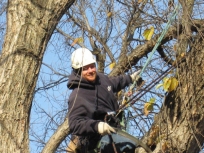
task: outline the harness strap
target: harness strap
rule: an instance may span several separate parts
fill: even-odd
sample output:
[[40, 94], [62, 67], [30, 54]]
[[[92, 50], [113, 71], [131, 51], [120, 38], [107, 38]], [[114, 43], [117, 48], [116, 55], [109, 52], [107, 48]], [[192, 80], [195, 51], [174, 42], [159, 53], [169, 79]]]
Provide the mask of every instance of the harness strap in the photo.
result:
[[114, 152], [115, 153], [117, 153], [117, 150], [115, 144], [111, 135], [108, 135], [111, 143], [112, 143], [113, 148]]

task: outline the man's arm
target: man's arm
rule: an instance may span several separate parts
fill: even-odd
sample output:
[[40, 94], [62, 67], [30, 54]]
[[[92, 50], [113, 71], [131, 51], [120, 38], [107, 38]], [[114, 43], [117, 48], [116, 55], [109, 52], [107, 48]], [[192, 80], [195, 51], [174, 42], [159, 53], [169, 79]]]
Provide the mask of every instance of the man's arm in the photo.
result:
[[136, 81], [140, 80], [141, 77], [139, 75], [141, 71], [139, 71], [141, 70], [137, 71], [130, 75], [121, 75], [116, 77], [110, 78], [111, 83], [112, 81], [113, 86], [113, 90], [114, 92], [118, 92], [122, 89], [123, 89], [135, 81], [138, 82]]
[[87, 116], [87, 114], [88, 110], [87, 110], [89, 106], [85, 105], [87, 104], [85, 99], [83, 98], [77, 97], [76, 99], [74, 98], [69, 100], [69, 104], [68, 115], [70, 131], [72, 134], [79, 135], [86, 135], [96, 133], [98, 132], [98, 125], [99, 121], [91, 119], [91, 118]]

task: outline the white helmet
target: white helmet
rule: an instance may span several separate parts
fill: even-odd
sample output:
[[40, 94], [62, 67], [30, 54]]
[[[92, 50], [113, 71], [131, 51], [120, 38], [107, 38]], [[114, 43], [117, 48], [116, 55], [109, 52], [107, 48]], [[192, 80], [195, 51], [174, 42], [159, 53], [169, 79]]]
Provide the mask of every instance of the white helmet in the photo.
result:
[[92, 63], [96, 63], [96, 61], [93, 54], [88, 49], [84, 48], [80, 48], [76, 50], [72, 53], [71, 58], [72, 67], [75, 69], [78, 69], [84, 66], [88, 65]]

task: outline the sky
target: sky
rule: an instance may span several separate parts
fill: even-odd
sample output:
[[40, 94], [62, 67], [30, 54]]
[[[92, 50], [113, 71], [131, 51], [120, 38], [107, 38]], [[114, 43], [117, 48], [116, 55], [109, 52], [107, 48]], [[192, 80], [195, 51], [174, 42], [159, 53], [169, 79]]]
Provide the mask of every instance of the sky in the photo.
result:
[[[70, 58], [71, 52], [75, 49], [73, 48], [71, 49], [66, 47], [64, 38], [56, 34], [52, 36], [45, 53], [43, 60], [43, 64], [41, 68], [36, 89], [45, 85], [48, 85], [50, 80], [54, 82], [61, 78], [63, 83], [60, 84], [54, 83], [58, 85], [53, 88], [44, 90], [44, 91], [40, 90], [36, 92], [34, 98], [31, 112], [30, 127], [31, 127], [30, 134], [30, 149], [31, 153], [41, 152], [43, 145], [39, 145], [44, 141], [47, 141], [56, 129], [58, 125], [62, 122], [66, 114], [68, 106], [67, 102], [70, 92], [67, 88], [66, 84], [67, 84], [68, 77], [71, 71], [70, 66]], [[5, 13], [0, 15], [0, 35], [3, 36], [5, 32], [5, 24], [6, 23], [2, 24], [5, 19]], [[197, 14], [195, 15], [203, 19], [203, 15], [199, 12], [195, 11]], [[203, 3], [199, 5], [194, 9], [200, 10], [202, 9]], [[160, 64], [160, 61], [151, 61], [151, 64]], [[115, 56], [117, 56], [117, 48], [112, 47], [113, 51], [115, 51]], [[0, 50], [2, 49], [3, 37], [0, 41]], [[68, 27], [64, 27], [64, 31], [68, 31], [70, 27], [66, 26]], [[148, 74], [143, 77], [149, 78], [152, 74]], [[109, 74], [109, 68], [107, 67], [105, 71]], [[53, 70], [49, 70], [51, 69], [47, 67], [49, 66], [53, 67]], [[66, 146], [66, 141], [61, 145]], [[60, 72], [60, 76], [57, 75], [56, 72]], [[142, 105], [142, 103], [138, 103], [138, 105]], [[89, 46], [89, 43], [84, 45]], [[48, 131], [45, 131], [46, 128], [48, 128]], [[94, 23], [96, 21], [90, 20]], [[63, 21], [66, 18], [62, 18]], [[117, 24], [115, 20], [115, 26]], [[132, 129], [130, 132], [134, 132]], [[155, 56], [160, 56], [156, 54]], [[144, 58], [144, 63], [146, 60]], [[139, 122], [141, 120], [136, 120]]]

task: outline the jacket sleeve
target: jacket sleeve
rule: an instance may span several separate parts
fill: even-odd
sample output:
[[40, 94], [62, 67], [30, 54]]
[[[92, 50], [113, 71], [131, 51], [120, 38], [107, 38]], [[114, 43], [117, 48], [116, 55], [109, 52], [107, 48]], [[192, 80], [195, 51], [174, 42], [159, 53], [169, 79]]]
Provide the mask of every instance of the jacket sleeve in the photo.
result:
[[73, 98], [70, 94], [71, 99], [70, 97], [68, 104], [69, 103], [68, 113], [69, 127], [71, 133], [75, 135], [81, 136], [85, 136], [91, 134], [98, 133], [98, 129], [97, 124], [98, 126], [99, 121], [91, 119], [91, 116], [89, 116], [88, 117], [87, 112], [91, 111], [88, 109], [94, 109], [92, 108], [88, 108], [86, 104], [86, 101], [81, 97], [74, 98], [76, 97], [74, 96]]
[[123, 89], [128, 86], [128, 85], [132, 83], [132, 79], [131, 79], [130, 75], [121, 75], [119, 76], [110, 78], [110, 80], [113, 86], [113, 92], [118, 92], [122, 89]]

